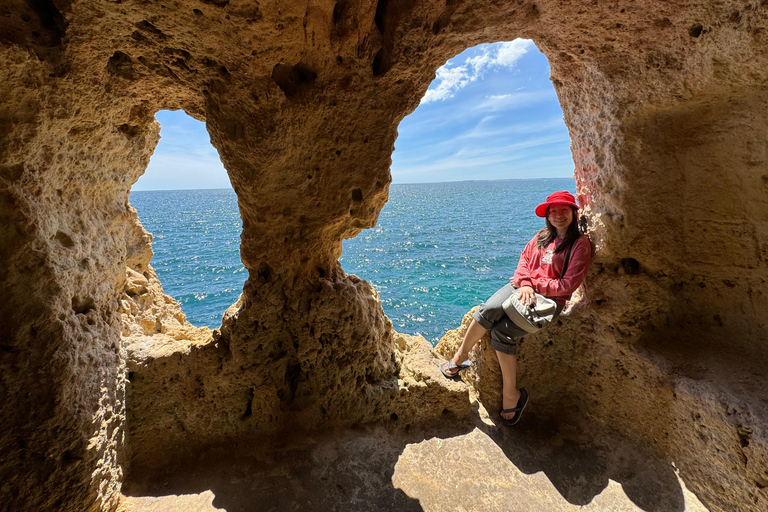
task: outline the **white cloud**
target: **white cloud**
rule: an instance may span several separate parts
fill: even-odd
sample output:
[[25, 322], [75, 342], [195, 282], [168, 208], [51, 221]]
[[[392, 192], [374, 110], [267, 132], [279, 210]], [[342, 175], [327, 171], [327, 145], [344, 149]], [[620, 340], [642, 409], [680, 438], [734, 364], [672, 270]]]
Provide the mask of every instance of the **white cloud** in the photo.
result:
[[531, 40], [517, 39], [513, 41], [500, 43], [496, 55], [495, 64], [500, 66], [511, 67], [526, 53], [532, 42]]
[[475, 80], [476, 76], [472, 77], [469, 72], [466, 66], [461, 66], [454, 68], [449, 68], [443, 66], [437, 70], [435, 82], [437, 82], [437, 86], [433, 89], [429, 89], [422, 99], [422, 103], [426, 103], [437, 100], [441, 100], [452, 97], [455, 91], [464, 87], [471, 81]]
[[484, 46], [479, 54], [465, 59], [462, 65], [452, 65], [450, 61], [436, 71], [436, 77], [420, 103], [424, 103], [451, 98], [460, 89], [482, 77], [486, 70], [496, 67], [502, 67], [513, 68], [516, 63], [527, 51], [533, 44], [532, 40], [520, 39], [509, 42], [497, 43]]
[[441, 144], [451, 147], [464, 140], [478, 139], [484, 141], [495, 141], [499, 139], [508, 139], [514, 136], [545, 132], [560, 132], [567, 133], [562, 117], [559, 116], [541, 120], [510, 124], [507, 123], [490, 127], [484, 126], [486, 120], [492, 119], [496, 116], [491, 116], [482, 119], [476, 126], [469, 130], [444, 141]]
[[488, 67], [493, 64], [494, 60], [493, 56], [490, 55], [488, 50], [484, 49], [483, 53], [466, 59], [465, 64], [472, 68], [473, 76], [478, 76]]
[[[501, 144], [491, 147], [474, 144], [455, 146], [453, 151], [436, 153], [432, 152], [420, 153], [415, 151], [409, 155], [401, 154], [393, 164], [392, 173], [399, 175], [410, 174], [421, 177], [434, 173], [438, 174], [442, 171], [456, 171], [462, 169], [472, 172], [476, 169], [492, 167], [515, 161], [527, 161], [533, 159], [540, 159], [544, 156], [551, 156], [561, 153], [566, 160], [572, 158], [567, 144], [569, 140], [567, 134], [551, 133], [546, 133], [541, 135], [511, 143]], [[550, 149], [542, 151], [546, 147]]]
[[442, 158], [434, 158], [430, 161], [403, 161], [391, 169], [393, 178], [397, 183], [413, 182], [444, 181], [476, 179], [524, 178], [563, 176], [565, 172], [570, 173], [573, 168], [572, 155], [561, 138], [547, 136], [520, 143], [497, 148], [491, 151], [469, 151], [464, 149]]
[[473, 106], [477, 112], [510, 110], [517, 108], [547, 101], [553, 99], [557, 101], [554, 90], [550, 90], [542, 89], [543, 90], [516, 92], [507, 94], [486, 96], [484, 100]]

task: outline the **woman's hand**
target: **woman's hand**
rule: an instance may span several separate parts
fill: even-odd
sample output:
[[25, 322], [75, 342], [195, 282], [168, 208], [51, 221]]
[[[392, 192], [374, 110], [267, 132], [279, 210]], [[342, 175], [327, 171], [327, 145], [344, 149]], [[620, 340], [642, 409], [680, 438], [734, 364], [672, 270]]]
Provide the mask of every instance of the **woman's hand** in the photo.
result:
[[532, 287], [528, 286], [524, 286], [518, 289], [519, 293], [518, 297], [521, 302], [526, 305], [535, 304], [536, 299], [535, 297], [535, 293]]

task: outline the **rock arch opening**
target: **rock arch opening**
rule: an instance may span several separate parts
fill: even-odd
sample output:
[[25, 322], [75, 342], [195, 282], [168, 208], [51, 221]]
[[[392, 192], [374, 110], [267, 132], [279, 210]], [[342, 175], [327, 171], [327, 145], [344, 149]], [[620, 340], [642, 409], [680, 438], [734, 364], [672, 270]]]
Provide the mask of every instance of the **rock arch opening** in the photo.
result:
[[400, 122], [391, 167], [393, 181], [389, 191], [389, 200], [382, 210], [376, 227], [346, 241], [340, 262], [346, 271], [370, 281], [379, 292], [384, 310], [398, 332], [423, 335], [433, 344], [457, 325], [466, 312], [500, 288], [513, 273], [521, 250], [542, 223], [533, 213], [534, 206], [555, 189], [575, 191], [570, 138], [550, 75], [549, 62], [531, 40], [518, 39], [508, 42], [486, 43], [464, 50], [438, 68], [418, 107]]
[[132, 188], [130, 203], [137, 211], [141, 224], [152, 236], [152, 259], [149, 263], [159, 277], [164, 293], [174, 298], [179, 304], [189, 322], [200, 327], [219, 328], [225, 310], [238, 300], [246, 277], [245, 268], [240, 260], [239, 245], [242, 226], [237, 205], [237, 198], [217, 152], [210, 143], [204, 124], [191, 118], [182, 111], [159, 111], [156, 117], [161, 126], [160, 140], [145, 172]]
[[[592, 289], [596, 307], [551, 334], [564, 342], [530, 344], [538, 414], [574, 422], [584, 418], [643, 443], [661, 460], [674, 461], [683, 479], [714, 510], [765, 510], [768, 424], [764, 399], [767, 295], [765, 148], [767, 59], [763, 41], [768, 18], [763, 9], [735, 3], [611, 4], [460, 2], [260, 2], [258, 7], [237, 2], [118, 3], [68, 2], [14, 2], [0, 13], [0, 87], [6, 108], [0, 122], [0, 207], [3, 340], [0, 345], [1, 437], [4, 504], [18, 510], [115, 508], [124, 474], [121, 460], [152, 468], [186, 449], [205, 450], [216, 443], [352, 424], [442, 422], [442, 410], [469, 412], [465, 393], [439, 384], [429, 348], [394, 333], [369, 285], [340, 271], [341, 240], [373, 226], [388, 194], [390, 157], [400, 119], [415, 108], [438, 66], [467, 46], [521, 36], [532, 38], [547, 56], [572, 140], [577, 179], [589, 212], [598, 249]], [[146, 240], [125, 199], [131, 184], [145, 167], [158, 136], [152, 113], [172, 103], [207, 120], [213, 142], [230, 172], [243, 215], [242, 260], [250, 273], [241, 306], [227, 313], [218, 336], [191, 343], [184, 333], [128, 357], [118, 315], [128, 267], [142, 260]], [[706, 346], [678, 337], [703, 320]]]

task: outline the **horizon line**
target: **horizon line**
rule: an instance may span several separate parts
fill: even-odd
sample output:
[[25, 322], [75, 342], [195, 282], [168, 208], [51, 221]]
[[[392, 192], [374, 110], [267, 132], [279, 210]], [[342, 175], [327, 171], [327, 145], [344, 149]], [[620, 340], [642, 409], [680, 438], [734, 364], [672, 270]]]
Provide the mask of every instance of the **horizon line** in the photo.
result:
[[[562, 177], [551, 177], [529, 178], [511, 178], [463, 180], [454, 180], [438, 182], [408, 182], [404, 183], [400, 182], [396, 183], [390, 183], [390, 186], [409, 185], [429, 185], [436, 184], [459, 183], [487, 182], [504, 181], [535, 181], [561, 179], [566, 179], [573, 180], [574, 176], [566, 176]], [[132, 190], [129, 192], [147, 192], [176, 191], [198, 191], [221, 190], [233, 190], [233, 187], [218, 187], [216, 188], [198, 188], [176, 189], [162, 189], [140, 190]]]

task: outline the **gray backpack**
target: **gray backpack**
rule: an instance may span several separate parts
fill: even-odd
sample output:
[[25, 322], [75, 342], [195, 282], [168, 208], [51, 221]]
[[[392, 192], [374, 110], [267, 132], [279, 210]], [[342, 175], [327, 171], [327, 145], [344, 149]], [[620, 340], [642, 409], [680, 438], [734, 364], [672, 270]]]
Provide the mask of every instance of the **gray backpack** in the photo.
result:
[[[535, 293], [536, 300], [534, 304], [526, 305], [518, 299], [517, 287], [510, 297], [503, 302], [502, 307], [509, 318], [519, 327], [529, 333], [534, 333], [548, 326], [551, 322], [555, 320], [564, 307], [554, 300], [546, 297], [538, 293]], [[571, 252], [574, 242], [568, 248], [560, 278], [565, 275], [570, 260]]]

